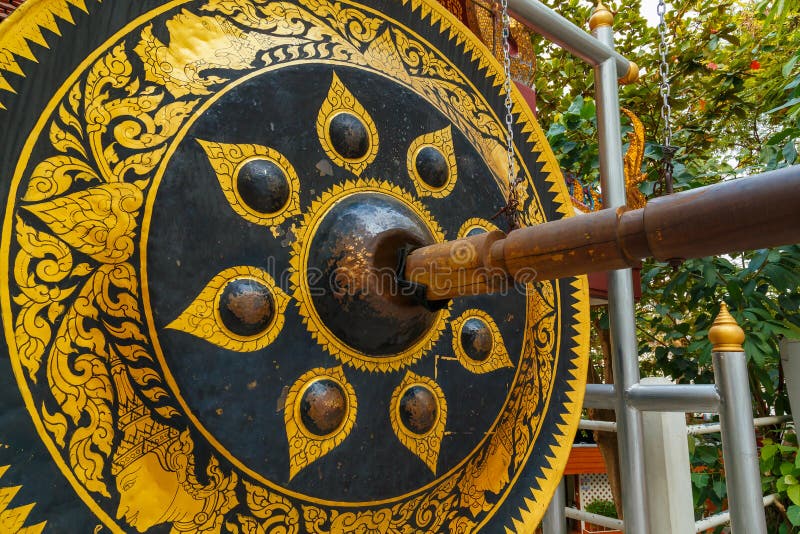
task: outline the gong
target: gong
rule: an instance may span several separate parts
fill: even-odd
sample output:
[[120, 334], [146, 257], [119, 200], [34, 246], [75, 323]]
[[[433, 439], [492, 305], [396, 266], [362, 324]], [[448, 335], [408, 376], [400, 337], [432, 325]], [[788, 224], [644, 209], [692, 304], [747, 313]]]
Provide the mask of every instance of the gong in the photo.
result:
[[[16, 489], [2, 513], [16, 513], [17, 527], [57, 532], [339, 533], [344, 532], [533, 532], [562, 474], [580, 415], [588, 352], [588, 295], [585, 277], [513, 286], [503, 293], [428, 304], [415, 299], [395, 277], [403, 250], [506, 227], [496, 214], [509, 197], [502, 70], [476, 37], [435, 1], [234, 0], [111, 2], [88, 0], [30, 0], [0, 27], [0, 191], [4, 204], [0, 265], [0, 295], [5, 344], [1, 361], [0, 486]], [[514, 93], [514, 159], [523, 179], [517, 188], [519, 220], [531, 226], [572, 214], [571, 202], [551, 150], [530, 111]]]

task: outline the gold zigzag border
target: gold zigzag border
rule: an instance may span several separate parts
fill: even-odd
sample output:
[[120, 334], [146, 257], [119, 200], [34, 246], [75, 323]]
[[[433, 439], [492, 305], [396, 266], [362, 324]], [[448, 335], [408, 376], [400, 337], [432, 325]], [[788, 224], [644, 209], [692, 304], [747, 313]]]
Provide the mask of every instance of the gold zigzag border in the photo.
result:
[[571, 349], [573, 354], [571, 359], [577, 366], [571, 371], [572, 379], [567, 381], [571, 390], [567, 394], [568, 399], [563, 405], [564, 424], [558, 425], [560, 434], [555, 436], [556, 444], [550, 446], [551, 455], [546, 456], [550, 461], [549, 467], [543, 467], [541, 476], [537, 478], [536, 487], [530, 488], [529, 495], [523, 499], [524, 504], [518, 508], [519, 518], [510, 517], [513, 528], [505, 527], [505, 534], [522, 533], [533, 533], [545, 510], [566, 466], [572, 444], [573, 436], [569, 429], [577, 428], [580, 418], [585, 390], [585, 383], [588, 365], [588, 352], [590, 331], [589, 320], [588, 281], [586, 276], [579, 276], [574, 278], [570, 285], [572, 290], [571, 296], [577, 301], [572, 305], [576, 321], [572, 329], [575, 346]]
[[[25, 77], [16, 57], [38, 61], [28, 43], [34, 43], [49, 49], [42, 30], [46, 29], [60, 36], [59, 20], [75, 25], [70, 10], [71, 5], [88, 14], [87, 0], [28, 0], [0, 25], [0, 90], [16, 93], [3, 72]], [[581, 386], [584, 381], [587, 363], [589, 327], [588, 318], [588, 283], [585, 277], [578, 277], [572, 282], [575, 314], [573, 320], [574, 339], [577, 344], [572, 350], [577, 367], [572, 372], [572, 380], [567, 381], [573, 389], [563, 407], [564, 424], [559, 426], [562, 431], [577, 427], [584, 390]], [[499, 64], [491, 54], [482, 53], [475, 39], [471, 39], [452, 15], [435, 2], [428, 3], [424, 0], [401, 0], [402, 4], [411, 4], [411, 10], [420, 12], [421, 19], [429, 18], [432, 25], [438, 24], [440, 33], [456, 45], [477, 64], [494, 86], [501, 86], [503, 81]], [[524, 134], [528, 134], [527, 140], [540, 154], [538, 161], [544, 165], [545, 182], [550, 184], [548, 191], [556, 194], [554, 200], [556, 212], [565, 217], [573, 216], [574, 212], [561, 172], [552, 152], [542, 145], [545, 139], [543, 132], [514, 86], [513, 111]], [[512, 525], [506, 527], [506, 532], [532, 532], [542, 514], [567, 460], [566, 449], [571, 446], [571, 434], [562, 432], [557, 438], [557, 444], [551, 447], [554, 463], [543, 471], [538, 490], [533, 488], [518, 511], [520, 518], [511, 518]], [[7, 109], [0, 99], [0, 110]], [[542, 486], [549, 478], [552, 483]], [[5, 469], [0, 468], [0, 477]]]
[[[25, 78], [25, 74], [17, 59], [19, 57], [32, 61], [38, 62], [36, 55], [30, 47], [31, 43], [47, 48], [50, 48], [41, 30], [47, 30], [59, 36], [61, 32], [59, 22], [76, 25], [69, 6], [73, 6], [88, 14], [86, 0], [27, 0], [10, 15], [0, 26], [0, 90], [17, 93], [4, 73], [11, 73]], [[0, 109], [7, 109], [0, 99]]]
[[[9, 508], [11, 502], [22, 486], [10, 486], [0, 487], [0, 532], [20, 534], [39, 534], [45, 529], [46, 521], [33, 525], [25, 527], [24, 524], [36, 503], [32, 503], [25, 505]], [[8, 471], [10, 465], [0, 466], [0, 479]]]
[[[587, 276], [578, 276], [571, 281], [572, 297], [577, 300], [573, 305], [573, 337], [572, 360], [577, 367], [571, 371], [572, 379], [566, 381], [572, 390], [567, 394], [568, 399], [561, 408], [564, 423], [559, 425], [560, 435], [555, 436], [556, 444], [550, 447], [550, 466], [542, 468], [542, 473], [517, 510], [520, 518], [510, 517], [505, 528], [506, 534], [519, 533], [533, 533], [541, 518], [566, 466], [573, 437], [571, 430], [576, 430], [582, 409], [588, 363], [589, 337], [589, 292]], [[546, 136], [516, 87], [512, 85], [513, 107], [512, 112], [521, 126], [523, 134], [527, 134], [526, 140], [540, 153], [537, 162], [543, 164], [544, 181], [550, 185], [548, 192], [556, 194], [553, 200], [557, 212], [563, 217], [574, 216], [574, 209], [559, 166], [549, 146], [543, 146]], [[436, 2], [427, 3], [423, 0], [401, 0], [403, 4], [411, 4], [411, 11], [419, 11], [422, 19], [429, 17], [432, 25], [438, 23], [440, 33], [456, 44], [466, 54], [471, 53], [471, 59], [478, 62], [479, 71], [485, 70], [485, 78], [492, 80], [493, 86], [501, 86], [504, 82], [500, 65], [492, 54], [481, 53], [473, 40], [462, 30], [460, 22]]]

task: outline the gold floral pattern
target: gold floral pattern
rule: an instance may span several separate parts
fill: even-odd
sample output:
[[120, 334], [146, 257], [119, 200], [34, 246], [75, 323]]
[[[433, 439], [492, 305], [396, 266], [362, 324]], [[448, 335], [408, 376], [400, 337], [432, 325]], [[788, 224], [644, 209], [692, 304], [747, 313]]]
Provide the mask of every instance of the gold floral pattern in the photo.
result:
[[[197, 466], [215, 485], [214, 493], [204, 496], [196, 478], [193, 438], [179, 418], [181, 412], [153, 354], [151, 335], [143, 318], [142, 284], [139, 271], [141, 234], [148, 229], [142, 217], [159, 168], [168, 160], [173, 140], [208, 99], [243, 76], [269, 68], [311, 60], [374, 70], [419, 94], [440, 111], [482, 156], [503, 193], [507, 192], [503, 127], [486, 101], [445, 55], [406, 27], [357, 3], [310, 0], [267, 2], [258, 0], [210, 0], [197, 7], [187, 3], [172, 11], [154, 11], [121, 31], [67, 80], [30, 136], [38, 150], [23, 153], [13, 183], [20, 193], [9, 200], [2, 249], [10, 254], [0, 277], [15, 289], [1, 291], [7, 338], [17, 380], [28, 397], [33, 384], [48, 396], [27, 406], [60, 467], [81, 497], [106, 525], [117, 526], [106, 510], [116, 501], [120, 482], [112, 467], [116, 446], [126, 433], [118, 371], [127, 374], [132, 391], [147, 405], [153, 431], [166, 432], [182, 464], [167, 473], [186, 473], [185, 482], [203, 496], [203, 512], [172, 524], [173, 531], [301, 532], [339, 532], [360, 528], [386, 532], [467, 532], [480, 529], [512, 485], [511, 479], [532, 452], [555, 377], [561, 330], [561, 285], [538, 286], [529, 294], [525, 337], [519, 368], [506, 408], [492, 431], [466, 459], [465, 468], [448, 472], [424, 488], [381, 504], [361, 503], [360, 510], [289, 494], [276, 484], [256, 483], [216, 458]], [[471, 56], [489, 85], [500, 83], [502, 73], [485, 55], [476, 39], [462, 34], [444, 11], [426, 0], [402, 0], [414, 16], [429, 17], [457, 49]], [[546, 218], [529, 173], [521, 189], [523, 216], [530, 222], [543, 222]], [[555, 211], [566, 215], [566, 196], [552, 156], [544, 155], [542, 175], [557, 197]], [[535, 149], [547, 152], [543, 135], [525, 109], [515, 104], [523, 134]], [[564, 355], [576, 361], [575, 375], [585, 369], [585, 335], [568, 316], [576, 341]], [[505, 471], [509, 478], [495, 492], [480, 477], [504, 472], [505, 458], [498, 450], [512, 451]], [[581, 399], [573, 398], [557, 409], [576, 424]], [[583, 307], [585, 288], [572, 287], [568, 297]], [[536, 514], [519, 507], [528, 526], [536, 523]], [[0, 63], [7, 57], [7, 33], [0, 40]], [[554, 455], [560, 458], [569, 445], [560, 441]], [[149, 20], [161, 16], [159, 33]], [[549, 486], [556, 473], [537, 486]], [[46, 1], [50, 8], [64, 1]]]
[[[409, 371], [397, 388], [393, 391], [390, 404], [390, 420], [394, 431], [401, 443], [424, 462], [434, 474], [437, 470], [437, 463], [443, 435], [445, 430], [447, 417], [447, 404], [444, 394], [438, 384], [430, 378], [418, 375]], [[418, 433], [411, 429], [402, 421], [401, 412], [401, 404], [404, 394], [414, 387], [420, 388], [428, 393], [435, 402], [435, 408], [434, 421], [429, 430], [422, 433]]]
[[[336, 164], [350, 171], [358, 177], [364, 170], [376, 158], [379, 148], [379, 141], [378, 132], [374, 122], [369, 114], [349, 90], [345, 86], [334, 71], [328, 94], [319, 111], [316, 127], [318, 136], [323, 149], [330, 159]], [[345, 113], [354, 116], [360, 122], [366, 133], [366, 149], [364, 155], [353, 157], [341, 154], [337, 151], [331, 136], [331, 124], [337, 116]]]
[[[271, 276], [261, 269], [248, 266], [237, 266], [225, 270], [214, 277], [193, 301], [167, 328], [183, 331], [201, 338], [220, 347], [239, 352], [250, 352], [262, 349], [272, 343], [282, 330], [285, 318], [284, 312], [290, 299], [275, 283]], [[226, 285], [236, 280], [251, 280], [264, 286], [267, 290], [272, 301], [270, 313], [271, 317], [260, 333], [250, 335], [239, 335], [226, 327], [220, 315], [221, 298]]]
[[[275, 149], [258, 145], [246, 144], [230, 144], [205, 141], [198, 139], [198, 143], [203, 147], [216, 174], [226, 198], [236, 213], [248, 221], [265, 226], [272, 226], [280, 224], [289, 218], [300, 213], [299, 200], [299, 179], [294, 168], [286, 158]], [[240, 171], [245, 164], [255, 160], [262, 160], [274, 164], [285, 175], [289, 193], [285, 204], [275, 211], [270, 213], [263, 213], [253, 208], [242, 198], [236, 183]]]
[[[407, 167], [417, 193], [421, 197], [430, 196], [436, 198], [446, 197], [454, 188], [458, 178], [457, 173], [457, 164], [450, 125], [440, 130], [421, 135], [414, 140], [407, 151]], [[424, 148], [430, 148], [436, 150], [444, 158], [447, 168], [447, 176], [443, 184], [438, 187], [428, 183], [420, 174], [417, 164], [417, 157]]]
[[[451, 322], [452, 338], [452, 345], [459, 362], [468, 370], [476, 374], [484, 374], [502, 368], [513, 366], [500, 331], [492, 317], [483, 310], [475, 309], [470, 309]], [[469, 356], [462, 343], [462, 330], [466, 322], [471, 319], [476, 319], [485, 325], [490, 334], [491, 342], [486, 358], [478, 361]]]
[[[286, 407], [284, 411], [284, 417], [290, 453], [290, 477], [294, 477], [302, 469], [325, 455], [342, 442], [351, 432], [355, 423], [357, 410], [357, 399], [353, 387], [347, 380], [341, 367], [331, 369], [317, 368], [304, 373], [290, 388], [286, 398]], [[332, 381], [343, 394], [343, 415], [340, 423], [329, 433], [322, 435], [312, 432], [304, 423], [302, 415], [304, 394], [311, 386], [321, 381]]]

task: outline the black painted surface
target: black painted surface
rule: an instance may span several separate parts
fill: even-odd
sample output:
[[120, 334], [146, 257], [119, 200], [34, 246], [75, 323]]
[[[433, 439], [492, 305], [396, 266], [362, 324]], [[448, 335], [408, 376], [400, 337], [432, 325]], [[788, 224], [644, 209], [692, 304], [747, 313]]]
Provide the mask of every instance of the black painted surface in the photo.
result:
[[[221, 269], [236, 265], [254, 265], [270, 272], [284, 291], [289, 292], [287, 251], [295, 218], [280, 226], [277, 238], [266, 228], [243, 221], [229, 207], [196, 138], [222, 142], [266, 144], [286, 155], [300, 174], [302, 210], [323, 191], [354, 176], [333, 166], [331, 175], [319, 169], [324, 157], [314, 129], [314, 119], [331, 80], [332, 67], [312, 64], [302, 68], [287, 68], [247, 81], [215, 103], [194, 125], [173, 156], [155, 199], [146, 267], [152, 301], [140, 300], [140, 307], [152, 306], [156, 334], [175, 382], [171, 396], [180, 391], [194, 416], [239, 462], [276, 483], [317, 497], [349, 501], [384, 498], [417, 488], [435, 478], [425, 465], [395, 440], [388, 419], [389, 396], [405, 373], [362, 373], [345, 366], [345, 373], [357, 392], [359, 409], [355, 430], [339, 447], [288, 482], [288, 454], [280, 401], [283, 391], [310, 367], [336, 367], [339, 363], [315, 343], [291, 302], [285, 313], [286, 326], [273, 344], [258, 353], [244, 354], [223, 350], [195, 337], [165, 328]], [[49, 49], [30, 43], [38, 63], [17, 57], [26, 77], [4, 72], [17, 93], [0, 92], [7, 111], [0, 112], [0, 197], [5, 202], [23, 144], [53, 93], [84, 58], [114, 32], [162, 1], [147, 0], [135, 2], [86, 2], [91, 15], [69, 6], [75, 26], [59, 21], [60, 37], [44, 29]], [[93, 532], [100, 522], [61, 473], [37, 431], [24, 402], [3, 340], [0, 344], [0, 464], [12, 466], [0, 480], [0, 486], [22, 485], [11, 506], [37, 502], [26, 524], [48, 520], [47, 532]], [[392, 182], [413, 191], [405, 164], [410, 139], [447, 126], [448, 121], [418, 96], [378, 76], [343, 66], [335, 70], [375, 120], [382, 139], [377, 159], [362, 175]], [[500, 409], [514, 374], [506, 368], [490, 375], [472, 375], [452, 361], [436, 361], [436, 355], [449, 353], [452, 340], [448, 329], [430, 353], [410, 369], [427, 377], [435, 374], [451, 408], [439, 461], [439, 474], [457, 465], [475, 446]], [[467, 217], [490, 218], [504, 202], [484, 163], [456, 128], [452, 131], [460, 178], [450, 198], [423, 200], [451, 239]], [[450, 55], [466, 71], [497, 113], [502, 113], [502, 98], [468, 55], [400, 2], [375, 2], [372, 7], [389, 14]], [[520, 293], [501, 299], [489, 296], [467, 298], [453, 304], [453, 317], [474, 306], [488, 310], [500, 329], [516, 365], [523, 338], [524, 300]], [[545, 434], [537, 444], [520, 485], [484, 530], [500, 533], [541, 473], [554, 438]], [[209, 443], [188, 417], [178, 416], [169, 423], [191, 431], [200, 475], [212, 454], [220, 459], [224, 473], [235, 467]], [[531, 146], [517, 126], [514, 131], [527, 165], [532, 172], [548, 219], [558, 217]], [[562, 357], [556, 370], [560, 377], [551, 404], [557, 407], [567, 400], [568, 389], [563, 385], [572, 365]], [[45, 375], [30, 387], [34, 403], [55, 411]], [[94, 493], [92, 499], [113, 517], [118, 496], [112, 485], [109, 499]], [[278, 202], [258, 186], [248, 204], [257, 209]], [[43, 142], [32, 146], [31, 166], [49, 154]], [[548, 412], [543, 427], [552, 429], [562, 422], [557, 409]], [[570, 310], [569, 280], [560, 282], [564, 310]], [[153, 23], [153, 34], [164, 41], [168, 39], [162, 19]], [[576, 333], [558, 322], [556, 336], [568, 341]], [[353, 147], [351, 154], [366, 153], [360, 142], [340, 144]], [[201, 1], [180, 6], [200, 14]], [[127, 38], [130, 49], [138, 43], [138, 34]], [[169, 525], [160, 525], [150, 532], [169, 532]], [[136, 252], [129, 261], [138, 266], [142, 258]], [[43, 227], [35, 218], [25, 217], [31, 226]], [[239, 502], [247, 500], [240, 488]], [[12, 241], [12, 256], [19, 250]], [[163, 402], [177, 404], [174, 397]]]

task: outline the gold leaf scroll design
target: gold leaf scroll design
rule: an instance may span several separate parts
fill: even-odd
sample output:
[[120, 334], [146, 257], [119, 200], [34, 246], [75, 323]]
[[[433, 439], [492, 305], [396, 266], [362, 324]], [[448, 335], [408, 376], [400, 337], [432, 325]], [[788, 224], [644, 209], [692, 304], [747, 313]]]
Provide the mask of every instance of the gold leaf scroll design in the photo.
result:
[[54, 319], [63, 313], [62, 301], [69, 297], [75, 289], [75, 285], [62, 288], [61, 284], [71, 274], [78, 275], [89, 266], [84, 264], [73, 270], [73, 258], [70, 248], [62, 241], [45, 232], [39, 231], [28, 225], [18, 216], [16, 222], [16, 234], [20, 249], [14, 261], [14, 277], [21, 292], [14, 297], [14, 302], [21, 307], [14, 321], [15, 340], [21, 364], [25, 367], [31, 380], [37, 383], [37, 375], [45, 350], [51, 339]]
[[[43, 405], [45, 426], [60, 447], [68, 447], [70, 467], [79, 481], [90, 491], [109, 496], [103, 475], [104, 466], [112, 450], [114, 438], [114, 427], [111, 409], [115, 394], [108, 366], [111, 356], [117, 354], [127, 362], [139, 364], [136, 368], [131, 368], [131, 376], [149, 399], [155, 403], [167, 395], [151, 368], [152, 360], [143, 347], [147, 340], [141, 332], [136, 293], [137, 285], [135, 271], [129, 263], [102, 265], [89, 277], [64, 315], [47, 358], [47, 378], [51, 393], [62, 411], [49, 414]], [[176, 414], [173, 408], [165, 407], [162, 415], [168, 416]]]
[[[256, 32], [264, 32], [265, 45], [260, 49], [260, 59], [268, 66], [308, 57], [341, 61], [351, 64], [372, 67], [409, 87], [442, 111], [476, 148], [488, 165], [503, 193], [508, 194], [507, 159], [503, 126], [483, 99], [474, 95], [470, 84], [448, 58], [417, 38], [409, 35], [406, 29], [388, 24], [383, 20], [342, 4], [315, 0], [300, 0], [301, 6], [279, 2], [263, 4], [246, 0], [211, 0], [202, 8], [207, 11], [221, 13]], [[194, 65], [215, 65], [216, 60], [210, 50], [197, 49], [194, 55], [165, 67], [160, 62], [145, 58], [154, 80], [171, 78], [173, 72], [201, 72]], [[474, 51], [475, 43], [461, 42], [465, 50], [473, 49], [481, 68], [487, 68], [487, 78], [494, 78], [496, 86], [502, 84], [502, 73], [495, 70], [482, 54]], [[543, 138], [540, 131], [527, 127], [526, 132], [539, 143]], [[209, 17], [203, 23], [220, 25], [216, 18]], [[179, 56], [179, 46], [170, 44], [174, 55]], [[174, 31], [181, 37], [180, 30], [177, 26]], [[438, 22], [444, 26], [446, 22], [443, 18]], [[173, 80], [170, 87], [181, 82]], [[155, 40], [159, 47], [166, 46]]]
[[[348, 63], [364, 63], [355, 59], [359, 52], [355, 42], [370, 42], [377, 27], [383, 23], [382, 19], [366, 17], [363, 12], [336, 4], [320, 3], [310, 10], [285, 2], [253, 2], [246, 0], [209, 0], [200, 10], [221, 15], [201, 17], [184, 9], [166, 24], [170, 37], [167, 45], [154, 36], [151, 25], [145, 28], [140, 42], [135, 49], [143, 61], [147, 80], [163, 86], [177, 98], [189, 94], [204, 95], [212, 93], [215, 87], [226, 81], [219, 73], [224, 69], [244, 70], [252, 68], [257, 60], [268, 66], [309, 58], [336, 60]], [[324, 21], [316, 14], [327, 16]], [[207, 70], [215, 74], [206, 75]]]
[[361, 370], [387, 372], [399, 369], [413, 363], [423, 356], [437, 341], [445, 327], [449, 312], [449, 308], [437, 312], [433, 324], [426, 333], [410, 347], [398, 353], [379, 357], [370, 356], [341, 342], [327, 327], [319, 316], [313, 303], [311, 287], [306, 275], [311, 246], [318, 225], [330, 208], [345, 197], [358, 193], [369, 192], [388, 195], [401, 201], [423, 221], [436, 242], [444, 242], [444, 233], [425, 206], [404, 190], [392, 183], [368, 179], [357, 179], [334, 185], [314, 200], [306, 211], [295, 240], [292, 245], [292, 256], [290, 260], [292, 271], [290, 280], [294, 296], [304, 323], [314, 339], [329, 353], [341, 362]]
[[[93, 263], [82, 263], [72, 268], [67, 278], [80, 288], [68, 307], [61, 306], [56, 299], [47, 309], [47, 316], [29, 312], [20, 324], [19, 315], [15, 320], [15, 343], [19, 348], [34, 343], [36, 354], [49, 345], [46, 367], [47, 382], [58, 409], [51, 413], [46, 402], [41, 405], [42, 421], [59, 448], [66, 449], [66, 459], [78, 482], [90, 491], [110, 496], [102, 473], [115, 439], [110, 407], [115, 392], [109, 380], [107, 362], [113, 351], [131, 365], [131, 377], [164, 418], [178, 413], [164, 401], [169, 398], [147, 349], [148, 341], [142, 332], [138, 301], [138, 282], [135, 271], [128, 261], [134, 251], [134, 242], [143, 195], [142, 191], [171, 139], [194, 104], [188, 101], [163, 105], [163, 94], [152, 86], [144, 88], [132, 77], [132, 68], [122, 45], [118, 45], [91, 66], [84, 80], [73, 84], [50, 123], [50, 145], [60, 154], [48, 157], [35, 167], [23, 196], [23, 209], [43, 221], [52, 235], [42, 231], [37, 236], [36, 248], [46, 242], [64, 259], [59, 269], [68, 269], [67, 251], [84, 253]], [[34, 267], [29, 258], [43, 251], [27, 252], [25, 242], [31, 235], [24, 223], [18, 223], [16, 236], [23, 252], [15, 259], [14, 277], [23, 294], [15, 299], [26, 311], [25, 294], [34, 291], [51, 295], [63, 273], [50, 273], [32, 288], [28, 287]], [[92, 186], [76, 190], [80, 180]], [[58, 325], [54, 343], [50, 338], [54, 325]], [[33, 378], [38, 364], [27, 367]], [[124, 148], [124, 158], [116, 151]]]
[[[316, 368], [303, 374], [292, 386], [287, 394], [284, 413], [284, 419], [289, 447], [290, 463], [290, 479], [307, 466], [327, 454], [341, 443], [351, 432], [356, 419], [357, 407], [357, 399], [353, 386], [348, 382], [341, 366], [332, 369]], [[345, 414], [340, 426], [326, 436], [319, 436], [306, 429], [301, 417], [301, 406], [303, 395], [308, 387], [318, 380], [331, 380], [340, 386], [345, 395]]]
[[[0, 487], [0, 532], [19, 534], [40, 534], [44, 529], [47, 521], [25, 527], [24, 525], [36, 503], [10, 507], [12, 501], [22, 487], [21, 485]], [[0, 466], [0, 479], [8, 471], [10, 465]]]
[[[447, 403], [443, 392], [437, 383], [431, 379], [408, 371], [399, 386], [393, 391], [390, 402], [390, 422], [395, 433], [402, 444], [410, 451], [417, 456], [426, 464], [433, 474], [436, 474], [438, 458], [445, 429], [447, 416]], [[420, 435], [410, 430], [403, 424], [400, 414], [401, 400], [406, 391], [415, 386], [419, 386], [431, 392], [437, 404], [437, 414], [435, 424], [424, 434]]]
[[311, 505], [303, 506], [305, 529], [312, 534], [338, 534], [346, 532], [360, 532], [398, 534], [404, 534], [414, 532], [442, 532], [446, 526], [449, 533], [465, 533], [473, 531], [470, 527], [474, 524], [457, 515], [457, 498], [453, 493], [456, 477], [450, 477], [430, 491], [390, 507], [378, 508], [370, 510], [353, 512], [330, 511]]
[[51, 200], [25, 206], [24, 208], [38, 217], [61, 239], [75, 249], [90, 256], [98, 262], [110, 264], [124, 262], [134, 253], [133, 240], [137, 223], [136, 219], [143, 200], [142, 192], [137, 185], [123, 182], [105, 184], [58, 197]]
[[[284, 313], [290, 297], [278, 287], [271, 276], [259, 268], [248, 266], [235, 266], [224, 270], [215, 276], [192, 302], [167, 328], [185, 332], [205, 340], [219, 347], [238, 352], [250, 352], [262, 349], [274, 341], [281, 332], [285, 319]], [[253, 280], [266, 286], [273, 299], [274, 307], [272, 319], [262, 332], [249, 336], [242, 336], [231, 331], [224, 325], [219, 312], [220, 300], [227, 283], [242, 279]]]
[[[251, 144], [230, 144], [205, 141], [196, 139], [206, 153], [226, 198], [235, 212], [246, 220], [264, 226], [271, 226], [280, 224], [288, 218], [300, 213], [299, 191], [300, 187], [299, 179], [293, 166], [282, 154], [273, 148]], [[286, 204], [273, 213], [262, 213], [252, 208], [242, 199], [236, 186], [237, 176], [242, 167], [248, 162], [259, 159], [266, 160], [272, 163], [282, 170], [286, 177], [289, 189], [289, 194]]]
[[510, 393], [507, 407], [483, 451], [465, 465], [462, 477], [458, 484], [460, 492], [459, 504], [477, 518], [494, 508], [496, 498], [487, 499], [487, 495], [503, 495], [512, 483], [513, 474], [521, 469], [540, 429], [552, 386], [556, 335], [555, 328], [556, 302], [554, 283], [547, 281], [528, 286], [528, 292], [525, 334], [515, 384]]
[[460, 227], [457, 234], [457, 238], [460, 239], [468, 236], [473, 232], [478, 230], [482, 233], [496, 231], [500, 229], [492, 222], [479, 218], [468, 218]]
[[[327, 95], [320, 108], [316, 123], [317, 134], [323, 149], [327, 156], [336, 164], [359, 176], [364, 170], [376, 157], [379, 149], [379, 140], [377, 128], [373, 120], [366, 110], [354, 96], [345, 86], [334, 71], [332, 81]], [[364, 127], [367, 133], [368, 148], [363, 156], [356, 158], [347, 158], [337, 152], [333, 145], [330, 133], [330, 126], [335, 117], [342, 113], [348, 113], [357, 117]]]
[[[475, 374], [484, 374], [499, 369], [513, 366], [500, 331], [493, 318], [487, 313], [478, 309], [469, 309], [451, 323], [452, 337], [452, 346], [460, 364], [466, 369]], [[466, 322], [471, 319], [477, 319], [484, 323], [490, 331], [492, 344], [489, 355], [483, 360], [479, 361], [469, 357], [461, 341], [461, 332]]]
[[[466, 50], [470, 50], [474, 48], [476, 45], [475, 43], [470, 43], [472, 42], [468, 39], [465, 43], [462, 43]], [[502, 146], [498, 143], [494, 142], [492, 147], [491, 145], [492, 149], [496, 148], [498, 149], [498, 153], [502, 154], [503, 153]], [[449, 29], [449, 24], [446, 20], [441, 22], [442, 26], [442, 28], [446, 30], [448, 27]], [[291, 53], [295, 53], [295, 51], [301, 50], [301, 46], [299, 45], [293, 49]], [[359, 59], [354, 56], [355, 57], [351, 58], [353, 63], [359, 63], [360, 61]], [[210, 55], [211, 55], [215, 52], [212, 50], [206, 50], [205, 52]], [[276, 3], [271, 3], [268, 5], [272, 6]], [[488, 70], [492, 71], [490, 75], [493, 73], [492, 69], [491, 68]], [[286, 56], [289, 57], [298, 57], [296, 56]], [[421, 524], [421, 521], [417, 523]], [[46, 418], [46, 414], [45, 412], [45, 416]], [[458, 519], [462, 519], [464, 518], [460, 518]], [[426, 98], [428, 98], [427, 95]], [[533, 137], [533, 135], [530, 136]]]
[[237, 514], [238, 525], [229, 520], [226, 525], [229, 532], [240, 532], [244, 534], [298, 534], [300, 520], [298, 511], [288, 499], [245, 480], [243, 481], [246, 491], [246, 503], [251, 515]]
[[[442, 129], [421, 135], [414, 140], [407, 151], [407, 168], [418, 195], [422, 197], [444, 198], [452, 192], [457, 180], [457, 165], [452, 136], [451, 126], [449, 125]], [[435, 149], [444, 156], [448, 169], [448, 175], [444, 185], [436, 187], [426, 183], [417, 170], [416, 161], [418, 155], [426, 146]]]

